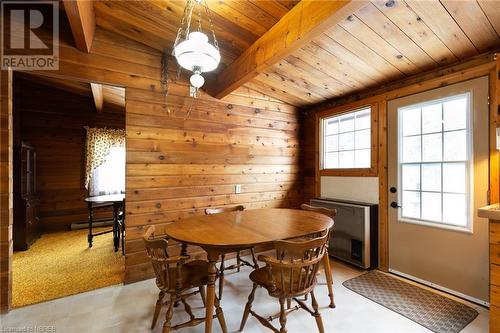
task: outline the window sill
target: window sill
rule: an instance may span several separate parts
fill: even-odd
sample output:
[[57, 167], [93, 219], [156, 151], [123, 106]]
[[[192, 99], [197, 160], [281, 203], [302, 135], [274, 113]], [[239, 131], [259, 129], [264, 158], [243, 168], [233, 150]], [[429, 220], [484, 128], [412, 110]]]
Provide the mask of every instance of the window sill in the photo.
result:
[[424, 227], [428, 227], [438, 229], [453, 231], [469, 234], [473, 234], [473, 231], [471, 226], [461, 226], [443, 223], [429, 221], [423, 220], [415, 220], [408, 218], [399, 218], [397, 223], [402, 223], [418, 225]]
[[372, 167], [373, 168], [357, 168], [335, 169], [323, 169], [319, 170], [320, 177], [321, 176], [333, 176], [356, 177], [374, 177], [378, 176], [378, 173], [376, 168]]

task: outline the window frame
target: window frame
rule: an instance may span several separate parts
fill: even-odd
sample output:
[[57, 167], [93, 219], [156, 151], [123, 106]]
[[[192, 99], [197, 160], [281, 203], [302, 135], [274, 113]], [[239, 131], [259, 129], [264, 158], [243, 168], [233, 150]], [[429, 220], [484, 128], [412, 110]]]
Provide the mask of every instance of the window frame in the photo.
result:
[[[402, 126], [401, 119], [399, 112], [400, 109], [406, 109], [418, 106], [422, 108], [424, 106], [433, 104], [437, 102], [444, 103], [449, 100], [452, 100], [460, 96], [465, 96], [467, 100], [466, 119], [466, 161], [456, 161], [458, 163], [465, 163], [466, 173], [465, 195], [467, 204], [466, 213], [467, 222], [465, 226], [419, 218], [403, 217], [402, 209], [398, 210], [398, 223], [403, 223], [412, 224], [447, 230], [451, 230], [473, 234], [474, 196], [474, 169], [473, 130], [474, 130], [473, 117], [472, 92], [469, 91], [438, 98], [419, 103], [407, 105], [398, 109], [397, 122], [398, 130], [397, 137], [398, 135], [397, 159], [398, 163], [397, 178], [398, 184], [402, 184], [402, 164], [401, 160], [402, 156], [402, 149], [400, 127]], [[416, 162], [413, 164], [437, 163], [441, 164], [441, 189], [440, 194], [444, 195], [443, 188], [443, 164], [448, 163], [455, 163], [454, 161], [442, 161], [438, 162]], [[397, 198], [398, 202], [402, 204], [402, 196], [404, 191], [402, 188], [398, 193]], [[449, 132], [442, 129], [441, 134]], [[420, 188], [419, 193], [425, 192]], [[442, 146], [443, 151], [444, 153], [444, 146]], [[420, 136], [424, 135], [421, 132]]]
[[[373, 177], [378, 176], [378, 103], [352, 103], [354, 104], [345, 105], [333, 108], [316, 113], [316, 152], [316, 164], [317, 174], [320, 176], [338, 176]], [[323, 141], [324, 143], [323, 130], [324, 126], [322, 126], [325, 119], [359, 111], [365, 108], [370, 108], [370, 148], [371, 164], [370, 168], [322, 168], [323, 155]]]

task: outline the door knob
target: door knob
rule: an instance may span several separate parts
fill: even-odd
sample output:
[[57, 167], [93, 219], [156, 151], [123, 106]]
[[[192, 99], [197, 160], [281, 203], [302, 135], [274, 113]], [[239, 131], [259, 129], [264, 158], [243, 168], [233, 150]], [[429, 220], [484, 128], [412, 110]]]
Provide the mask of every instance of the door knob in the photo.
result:
[[397, 191], [396, 187], [391, 187], [390, 190], [391, 193], [396, 193]]
[[400, 208], [403, 206], [398, 205], [397, 202], [391, 202], [390, 206], [393, 208]]

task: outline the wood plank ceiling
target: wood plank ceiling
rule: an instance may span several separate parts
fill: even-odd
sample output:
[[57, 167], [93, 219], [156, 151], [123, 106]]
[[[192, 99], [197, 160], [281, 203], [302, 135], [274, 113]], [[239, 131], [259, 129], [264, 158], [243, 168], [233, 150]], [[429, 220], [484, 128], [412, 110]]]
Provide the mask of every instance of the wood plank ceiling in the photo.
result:
[[[450, 64], [500, 47], [500, 1], [404, 0], [374, 0], [326, 31], [311, 42], [262, 72], [243, 86], [299, 107], [320, 103], [326, 100], [379, 86], [385, 83]], [[99, 1], [94, 4], [97, 25], [101, 27], [159, 50], [172, 46], [185, 2], [172, 0], [154, 0], [150, 1]], [[215, 73], [219, 73], [288, 12], [299, 1], [246, 1], [208, 0], [222, 55], [222, 64]]]
[[335, 26], [329, 29], [318, 38], [253, 79], [247, 86], [294, 105], [301, 106], [319, 103], [323, 101], [379, 86], [385, 83], [406, 77], [444, 65], [451, 64], [472, 56], [500, 48], [500, 1], [428, 1], [378, 0], [368, 4]]
[[[170, 51], [176, 36], [180, 23], [186, 2], [177, 0], [149, 0], [147, 1], [95, 1], [94, 6], [97, 25], [103, 28], [139, 42], [161, 51], [165, 49]], [[279, 1], [275, 0], [255, 1], [207, 0], [222, 57], [221, 64], [215, 72], [219, 72], [235, 59], [256, 40], [268, 30], [299, 1]], [[202, 12], [203, 24], [206, 17]], [[203, 29], [208, 28], [204, 24]], [[192, 14], [198, 17], [197, 13]]]
[[102, 101], [103, 105], [101, 110], [99, 112], [125, 113], [125, 89], [121, 87], [106, 85], [102, 84], [81, 82], [70, 80], [34, 74], [33, 73], [17, 72], [16, 77], [43, 85], [49, 87], [55, 88], [82, 96], [86, 96], [94, 100], [94, 96], [91, 87], [93, 85], [99, 86], [102, 91]]

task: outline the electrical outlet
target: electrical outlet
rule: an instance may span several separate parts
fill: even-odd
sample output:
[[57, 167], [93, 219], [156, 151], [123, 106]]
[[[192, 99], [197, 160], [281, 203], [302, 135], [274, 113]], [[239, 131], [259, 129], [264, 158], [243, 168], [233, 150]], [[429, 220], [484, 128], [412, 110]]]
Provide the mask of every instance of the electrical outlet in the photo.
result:
[[234, 190], [236, 194], [242, 193], [241, 192], [241, 186], [242, 185], [238, 184], [234, 186]]

